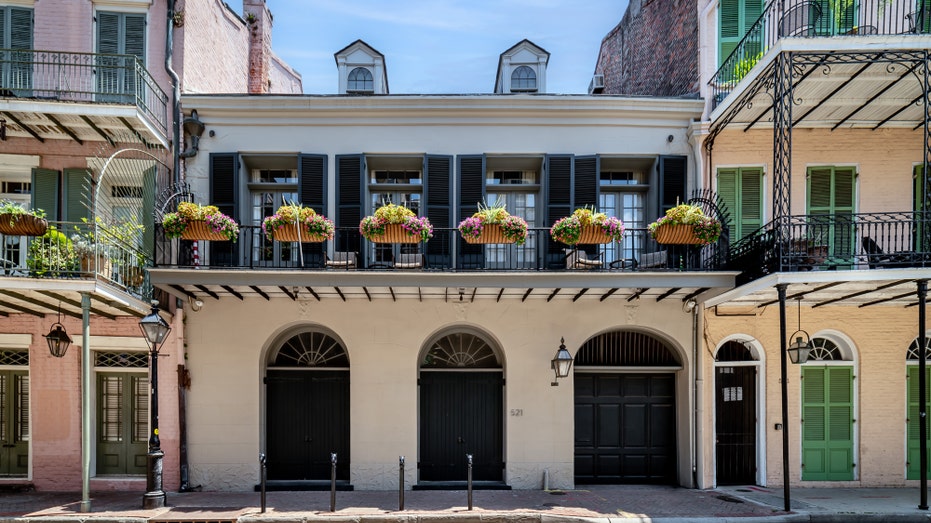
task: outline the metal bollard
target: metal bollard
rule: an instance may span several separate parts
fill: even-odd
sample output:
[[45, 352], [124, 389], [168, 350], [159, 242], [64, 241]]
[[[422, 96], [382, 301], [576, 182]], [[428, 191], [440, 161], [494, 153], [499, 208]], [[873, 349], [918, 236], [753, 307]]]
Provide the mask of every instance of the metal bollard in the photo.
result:
[[473, 492], [472, 477], [473, 457], [471, 453], [466, 455], [468, 465], [467, 474], [467, 480], [468, 502], [468, 509], [470, 512], [473, 508]]
[[267, 475], [266, 456], [263, 452], [259, 454], [260, 468], [260, 491], [261, 509], [261, 513], [266, 513], [266, 485]]
[[336, 453], [331, 453], [331, 482], [330, 505], [330, 512], [335, 512], [336, 502], [336, 477], [337, 455]]
[[405, 460], [404, 456], [399, 456], [399, 511], [404, 511], [404, 476]]

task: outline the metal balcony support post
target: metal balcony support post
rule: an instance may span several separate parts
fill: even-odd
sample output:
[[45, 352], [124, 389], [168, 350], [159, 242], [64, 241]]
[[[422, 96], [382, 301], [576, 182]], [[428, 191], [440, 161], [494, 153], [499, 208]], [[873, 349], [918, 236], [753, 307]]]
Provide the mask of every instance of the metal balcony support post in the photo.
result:
[[403, 511], [405, 499], [404, 498], [404, 479], [405, 460], [404, 456], [399, 456], [399, 511]]
[[90, 293], [81, 293], [82, 313], [81, 379], [81, 407], [82, 429], [81, 433], [82, 491], [81, 512], [86, 513], [91, 511], [90, 486], [91, 446], [92, 419], [91, 414], [93, 409], [92, 402], [92, 395], [90, 387], [91, 381], [91, 368], [93, 363], [90, 356], [91, 352], [89, 340], [90, 306]]
[[336, 480], [337, 454], [335, 453], [331, 453], [331, 480], [330, 503], [330, 512], [335, 512], [336, 502]]
[[[792, 68], [793, 53], [789, 52], [782, 52], [777, 55], [775, 60], [773, 94], [774, 92], [773, 113], [774, 137], [773, 178], [773, 214], [775, 220], [787, 220], [791, 213], [791, 160], [792, 138], [792, 109], [793, 101]], [[788, 232], [783, 228], [789, 221], [783, 221], [777, 229], [780, 244], [786, 240]]]
[[467, 462], [467, 486], [468, 508], [470, 512], [473, 508], [473, 485], [472, 480], [473, 458], [472, 454], [466, 454]]
[[266, 456], [263, 452], [259, 454], [260, 468], [260, 491], [261, 513], [266, 513], [266, 489], [267, 473]]
[[924, 119], [923, 125], [924, 139], [923, 167], [921, 174], [921, 189], [923, 193], [920, 200], [923, 204], [920, 215], [922, 236], [919, 240], [919, 245], [915, 247], [917, 252], [927, 252], [931, 247], [931, 235], [926, 218], [931, 210], [931, 174], [929, 170], [931, 166], [931, 104], [929, 104], [929, 86], [931, 86], [931, 62], [931, 56], [927, 50], [923, 54], [922, 80]]
[[920, 501], [918, 508], [922, 510], [928, 510], [927, 476], [928, 472], [928, 433], [927, 406], [926, 351], [926, 316], [927, 280], [917, 280], [918, 293], [919, 325], [918, 345], [919, 361], [918, 386], [919, 390], [919, 438], [920, 444], [919, 448], [920, 464]]
[[789, 445], [788, 412], [787, 367], [787, 346], [786, 296], [787, 284], [776, 284], [779, 302], [780, 328], [780, 359], [781, 381], [781, 402], [783, 457], [784, 508], [786, 512], [790, 512], [790, 485], [789, 462]]

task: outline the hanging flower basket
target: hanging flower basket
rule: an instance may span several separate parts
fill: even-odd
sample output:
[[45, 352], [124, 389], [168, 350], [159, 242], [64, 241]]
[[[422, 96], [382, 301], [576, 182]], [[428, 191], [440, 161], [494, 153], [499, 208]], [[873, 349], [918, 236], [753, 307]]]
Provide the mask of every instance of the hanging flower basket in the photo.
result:
[[287, 224], [274, 229], [272, 233], [275, 241], [285, 242], [319, 243], [328, 239], [326, 235], [311, 233], [307, 225], [303, 225], [302, 230], [299, 231], [296, 224]]
[[392, 224], [385, 224], [385, 230], [384, 234], [378, 235], [373, 235], [367, 238], [374, 243], [418, 243], [422, 241], [420, 235], [412, 235], [399, 224]]
[[588, 226], [583, 226], [578, 243], [579, 244], [605, 244], [612, 243], [614, 240], [609, 234], [605, 233], [603, 228], [598, 225], [586, 225]]
[[505, 237], [503, 230], [499, 224], [491, 224], [487, 223], [482, 226], [482, 230], [479, 236], [475, 237], [468, 235], [463, 235], [463, 239], [470, 244], [508, 244], [515, 243], [516, 240]]
[[205, 220], [195, 220], [189, 222], [181, 235], [181, 239], [186, 240], [197, 241], [201, 240], [206, 241], [230, 241], [228, 235], [224, 233], [215, 231], [209, 226]]
[[656, 228], [655, 237], [657, 243], [664, 244], [679, 244], [696, 245], [704, 243], [696, 236], [693, 225], [680, 225], [665, 224]]
[[39, 218], [30, 214], [0, 214], [0, 233], [7, 235], [26, 236], [41, 236], [45, 234], [48, 228], [48, 222], [43, 218]]

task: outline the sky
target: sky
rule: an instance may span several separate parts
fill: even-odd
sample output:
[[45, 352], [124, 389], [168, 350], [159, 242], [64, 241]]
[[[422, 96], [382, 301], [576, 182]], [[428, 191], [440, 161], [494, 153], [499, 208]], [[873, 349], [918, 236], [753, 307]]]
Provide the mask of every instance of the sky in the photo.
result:
[[276, 54], [302, 75], [304, 93], [309, 94], [333, 94], [337, 92], [338, 79], [334, 53], [360, 38], [385, 56], [390, 94], [452, 94], [493, 92], [499, 55], [525, 38], [551, 53], [546, 75], [547, 92], [557, 94], [579, 94], [587, 92], [603, 37], [619, 23], [629, 0], [266, 0], [274, 20], [272, 46]]

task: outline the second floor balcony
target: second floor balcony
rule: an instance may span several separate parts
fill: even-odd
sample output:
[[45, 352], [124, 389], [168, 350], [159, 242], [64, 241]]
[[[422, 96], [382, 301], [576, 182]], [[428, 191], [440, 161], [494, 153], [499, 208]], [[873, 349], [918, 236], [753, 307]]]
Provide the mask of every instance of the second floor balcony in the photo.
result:
[[2, 125], [5, 135], [43, 140], [50, 139], [72, 140], [81, 143], [88, 141], [124, 141], [119, 138], [128, 134], [145, 142], [168, 146], [168, 97], [138, 57], [129, 55], [12, 49], [0, 49], [0, 108], [8, 120]]
[[[841, 53], [849, 49], [869, 50], [879, 62], [885, 62], [876, 50], [887, 49], [898, 51], [909, 48], [911, 41], [917, 50], [925, 47], [931, 28], [931, 6], [922, 0], [769, 0], [760, 15], [721, 63], [709, 82], [713, 107], [720, 105], [734, 93], [743, 79], [752, 73], [756, 66], [764, 62], [768, 52], [778, 44], [807, 52]], [[839, 62], [830, 59], [814, 61], [823, 66], [830, 66]], [[870, 54], [857, 61], [869, 64]], [[868, 72], [863, 77], [873, 76]]]

